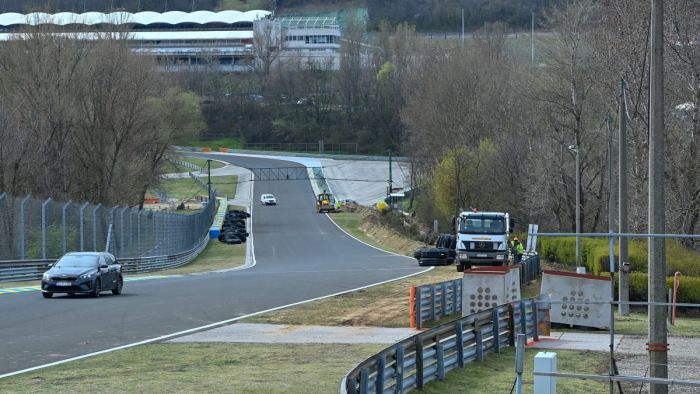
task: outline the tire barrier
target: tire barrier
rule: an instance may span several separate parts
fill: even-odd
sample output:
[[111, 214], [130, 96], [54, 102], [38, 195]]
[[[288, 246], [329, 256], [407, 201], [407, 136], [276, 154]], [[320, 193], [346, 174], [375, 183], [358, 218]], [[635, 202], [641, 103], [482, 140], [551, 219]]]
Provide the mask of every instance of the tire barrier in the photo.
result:
[[456, 258], [456, 237], [455, 235], [443, 233], [439, 235], [435, 244], [436, 248], [420, 249], [414, 251], [414, 257], [420, 266], [447, 265], [453, 264]]
[[246, 241], [249, 234], [246, 229], [246, 223], [245, 219], [249, 218], [250, 214], [247, 212], [239, 210], [232, 210], [223, 215], [223, 220], [218, 238], [219, 241], [231, 245], [236, 244], [240, 244]]

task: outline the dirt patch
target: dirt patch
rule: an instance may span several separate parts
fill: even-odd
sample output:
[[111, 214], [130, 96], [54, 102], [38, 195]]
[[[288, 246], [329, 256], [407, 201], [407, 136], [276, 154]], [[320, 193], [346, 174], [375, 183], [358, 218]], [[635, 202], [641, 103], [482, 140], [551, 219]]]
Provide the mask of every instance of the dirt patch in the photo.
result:
[[400, 254], [412, 257], [414, 250], [428, 247], [423, 242], [419, 241], [383, 224], [380, 218], [380, 213], [375, 209], [362, 206], [358, 206], [354, 211], [363, 216], [362, 223], [359, 228], [372, 238], [381, 244], [386, 246], [396, 251]]

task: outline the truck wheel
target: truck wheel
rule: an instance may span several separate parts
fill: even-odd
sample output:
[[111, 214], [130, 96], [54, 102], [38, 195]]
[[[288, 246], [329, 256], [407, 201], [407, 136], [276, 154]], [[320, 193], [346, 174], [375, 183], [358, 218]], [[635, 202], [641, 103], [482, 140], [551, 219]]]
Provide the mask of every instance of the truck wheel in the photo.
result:
[[456, 266], [458, 272], [463, 272], [464, 270], [464, 265], [462, 263], [458, 263]]

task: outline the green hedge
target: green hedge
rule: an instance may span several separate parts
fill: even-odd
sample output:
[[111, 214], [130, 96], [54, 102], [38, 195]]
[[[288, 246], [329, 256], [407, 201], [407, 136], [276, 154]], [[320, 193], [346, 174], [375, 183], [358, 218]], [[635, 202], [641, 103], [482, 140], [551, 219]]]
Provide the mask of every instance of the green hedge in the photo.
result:
[[[673, 276], [675, 272], [681, 272], [684, 276], [700, 277], [700, 253], [687, 250], [674, 239], [667, 239], [666, 244], [667, 276]], [[604, 238], [591, 238], [581, 237], [581, 257], [582, 265], [595, 275], [599, 275], [603, 272], [609, 272], [609, 240]], [[572, 266], [576, 266], [576, 237], [538, 237], [538, 248], [542, 257], [549, 260]], [[646, 239], [631, 239], [628, 244], [628, 253], [631, 272], [648, 272], [648, 251]], [[619, 244], [615, 243], [614, 248], [616, 265], [619, 260]]]
[[[700, 254], [686, 249], [674, 239], [667, 239], [666, 244], [667, 267], [666, 290], [673, 288], [674, 276], [675, 272], [681, 272], [677, 297], [677, 303], [700, 303], [700, 264], [697, 263], [700, 258]], [[630, 301], [646, 302], [648, 295], [648, 252], [646, 239], [634, 239], [629, 241], [628, 253], [630, 266]], [[609, 240], [604, 238], [589, 238], [581, 237], [581, 264], [595, 275], [609, 276], [609, 257], [610, 251]], [[538, 237], [538, 247], [541, 257], [549, 260], [572, 266], [576, 266], [576, 237]], [[616, 266], [619, 262], [619, 244], [615, 243], [614, 248]], [[616, 284], [615, 291], [617, 292], [619, 288]], [[616, 281], [620, 275], [615, 275]]]
[[[677, 302], [682, 303], [698, 303], [700, 300], [700, 278], [696, 277], [689, 277], [681, 276], [679, 279], [679, 285], [677, 293]], [[644, 302], [648, 301], [648, 274], [644, 273], [637, 272], [630, 273], [629, 280], [630, 285], [629, 296], [630, 301]], [[665, 294], [668, 294], [668, 290], [673, 288], [674, 284], [674, 277], [666, 277], [666, 290]], [[615, 275], [616, 283], [615, 288], [616, 294], [618, 298], [619, 283], [617, 283], [619, 275]], [[603, 276], [610, 276], [608, 274]]]

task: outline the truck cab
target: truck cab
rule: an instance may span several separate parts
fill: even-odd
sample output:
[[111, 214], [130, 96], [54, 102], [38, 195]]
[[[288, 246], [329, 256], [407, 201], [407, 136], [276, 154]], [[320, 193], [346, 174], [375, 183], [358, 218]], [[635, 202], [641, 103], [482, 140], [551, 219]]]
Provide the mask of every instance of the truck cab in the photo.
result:
[[458, 271], [463, 271], [470, 268], [474, 265], [491, 266], [504, 266], [508, 264], [509, 250], [509, 233], [513, 232], [514, 220], [510, 219], [508, 213], [492, 212], [474, 212], [462, 212], [456, 222], [456, 262]]

